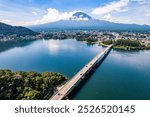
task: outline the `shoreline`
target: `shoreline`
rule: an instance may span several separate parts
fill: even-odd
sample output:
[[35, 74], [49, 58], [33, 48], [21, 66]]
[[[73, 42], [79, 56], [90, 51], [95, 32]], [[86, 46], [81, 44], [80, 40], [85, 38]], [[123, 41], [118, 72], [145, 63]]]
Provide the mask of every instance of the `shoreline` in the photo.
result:
[[[113, 46], [113, 49], [120, 50], [124, 50], [128, 51], [135, 50], [150, 50], [150, 47], [138, 47], [124, 46]], [[105, 47], [110, 46], [103, 43], [99, 43], [99, 46], [101, 46]]]
[[[126, 46], [113, 46], [113, 49], [120, 50], [124, 50], [128, 51], [135, 50], [150, 50], [150, 47], [140, 47]], [[0, 41], [0, 43], [9, 43], [14, 42], [12, 43], [16, 42], [19, 43], [20, 42], [24, 42], [29, 41], [27, 42], [31, 41], [40, 40], [38, 39], [22, 39], [20, 40], [14, 40], [4, 41]], [[85, 41], [81, 41], [82, 42], [88, 44], [98, 44], [99, 46], [106, 47], [110, 45], [107, 45], [99, 41], [91, 42]], [[79, 40], [75, 39], [78, 41], [79, 41], [81, 40]]]

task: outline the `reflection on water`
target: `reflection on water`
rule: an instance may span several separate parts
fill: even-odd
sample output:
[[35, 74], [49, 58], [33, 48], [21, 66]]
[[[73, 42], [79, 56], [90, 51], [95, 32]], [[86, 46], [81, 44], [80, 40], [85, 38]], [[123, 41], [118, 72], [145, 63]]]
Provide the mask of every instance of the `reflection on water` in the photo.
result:
[[108, 57], [106, 59], [100, 66], [96, 71], [94, 74], [75, 96], [74, 95], [73, 99], [96, 99], [94, 100], [102, 99], [107, 100], [105, 99], [112, 100], [117, 100], [115, 99], [121, 100], [125, 100], [130, 99], [128, 100], [139, 99], [150, 99], [150, 84], [149, 86], [150, 80], [150, 65], [149, 61], [150, 57], [150, 51], [144, 50], [146, 51], [129, 52], [125, 51], [119, 52], [121, 51], [112, 50]]
[[115, 50], [116, 51], [112, 51], [112, 55], [111, 56], [113, 60], [114, 58], [117, 62], [118, 63], [122, 64], [126, 64], [131, 67], [138, 69], [136, 70], [140, 70], [144, 71], [143, 70], [145, 71], [145, 67], [146, 68], [150, 66], [150, 64], [148, 64], [148, 62], [150, 58], [150, 51], [145, 50], [144, 52], [143, 50], [141, 51], [129, 52], [125, 51], [127, 52], [119, 52]]
[[17, 47], [23, 47], [31, 43], [33, 41], [8, 41], [6, 42], [0, 42], [0, 52], [3, 52], [12, 48]]
[[13, 47], [13, 45], [9, 50], [1, 52], [0, 55], [0, 68], [6, 69], [10, 69], [14, 71], [18, 70], [33, 71], [40, 71], [38, 72], [50, 71], [59, 72], [67, 76], [71, 77], [93, 57], [103, 48], [97, 46], [93, 47], [88, 47], [87, 48], [86, 43], [82, 43], [78, 41], [72, 39], [68, 39], [66, 40], [38, 40], [28, 44], [28, 45], [21, 47], [17, 46]]
[[51, 40], [53, 39], [46, 41], [47, 40], [43, 40], [43, 42], [46, 46], [48, 49], [51, 55], [52, 54], [56, 54], [60, 51], [62, 50], [71, 49], [72, 50], [76, 48], [72, 45], [74, 44], [66, 43], [64, 43], [60, 42], [64, 40]]
[[[88, 44], [71, 39], [65, 40], [39, 40], [32, 42], [27, 42], [11, 44], [12, 43], [2, 45], [2, 43], [0, 47], [0, 69], [10, 69], [14, 71], [22, 70], [25, 71], [35, 71], [42, 72], [47, 71], [58, 72], [63, 74], [70, 78], [71, 78], [87, 63], [97, 54], [104, 49], [104, 48], [95, 44]], [[143, 51], [136, 51], [132, 52], [112, 50], [108, 56], [102, 64], [98, 68], [85, 84], [79, 91], [72, 99], [131, 99], [150, 99], [150, 62], [149, 64], [150, 56], [150, 51], [145, 50]]]

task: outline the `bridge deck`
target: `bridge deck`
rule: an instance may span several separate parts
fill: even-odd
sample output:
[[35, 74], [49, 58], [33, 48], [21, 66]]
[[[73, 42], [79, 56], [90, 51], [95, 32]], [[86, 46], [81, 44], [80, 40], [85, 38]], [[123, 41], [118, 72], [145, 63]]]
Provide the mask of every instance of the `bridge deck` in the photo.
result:
[[64, 98], [72, 88], [74, 86], [75, 86], [76, 83], [81, 79], [83, 79], [81, 78], [85, 76], [84, 75], [88, 73], [95, 65], [103, 55], [107, 54], [107, 52], [111, 49], [113, 45], [108, 46], [105, 50], [104, 50], [101, 52], [95, 57], [87, 64], [71, 79], [58, 91], [55, 95], [50, 98], [52, 100], [60, 100]]

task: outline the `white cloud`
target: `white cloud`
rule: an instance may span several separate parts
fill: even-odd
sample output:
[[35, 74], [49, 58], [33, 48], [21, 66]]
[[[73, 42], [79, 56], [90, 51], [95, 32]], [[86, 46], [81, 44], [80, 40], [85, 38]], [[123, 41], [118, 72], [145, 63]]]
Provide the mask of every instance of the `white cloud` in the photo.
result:
[[113, 12], [120, 12], [124, 11], [123, 7], [124, 8], [128, 5], [129, 1], [130, 0], [121, 0], [119, 1], [115, 2], [117, 1], [115, 1], [108, 4], [104, 6], [93, 9], [92, 14], [97, 15], [101, 15]]
[[114, 18], [110, 15], [112, 14], [107, 13], [109, 14], [104, 15], [102, 18], [102, 19], [110, 21], [114, 21]]
[[16, 25], [14, 26], [19, 25], [17, 26], [22, 25], [22, 22], [17, 22], [12, 20], [6, 19], [0, 19], [0, 22], [7, 23], [5, 24]]
[[[40, 19], [35, 21], [35, 24], [42, 24], [51, 22], [55, 22], [61, 20], [69, 20], [75, 12], [79, 12], [79, 10], [77, 11], [68, 12], [64, 12], [62, 13], [57, 10], [53, 8], [48, 8], [47, 10], [47, 14], [45, 15]], [[82, 20], [81, 18], [80, 20]]]
[[113, 17], [110, 13], [109, 13], [105, 15], [101, 18], [104, 20], [117, 23], [121, 23], [122, 22], [123, 24], [123, 22], [125, 23], [129, 22], [125, 19], [123, 20], [122, 18], [120, 22], [120, 20], [121, 19]]
[[38, 15], [37, 12], [33, 11], [32, 14], [34, 15]]
[[25, 26], [32, 25], [34, 23], [31, 21], [18, 21], [6, 19], [0, 19], [0, 23], [1, 22], [15, 26]]
[[145, 16], [150, 17], [150, 13], [146, 13], [148, 14], [145, 14]]
[[106, 20], [109, 21], [119, 23], [125, 23], [132, 24], [130, 23], [139, 24], [145, 24], [150, 25], [150, 12], [149, 7], [150, 9], [150, 4], [149, 0], [119, 0], [121, 1], [117, 1], [111, 2], [109, 3], [104, 6], [98, 7], [99, 8], [94, 8], [91, 12], [92, 15], [98, 19]]
[[[29, 12], [27, 17], [26, 14], [21, 17], [18, 18], [18, 15], [12, 15], [12, 17], [11, 14], [14, 14], [13, 12], [11, 13], [9, 11], [7, 15], [5, 12], [2, 12], [2, 16], [3, 16], [0, 20], [0, 22], [3, 22], [8, 24], [15, 25], [20, 26], [18, 25], [25, 26], [31, 25], [42, 24], [51, 22], [55, 22], [61, 20], [68, 20], [70, 19], [78, 21], [81, 20], [89, 20], [86, 18], [81, 18], [73, 17], [72, 15], [77, 12], [84, 12], [80, 10], [78, 10], [67, 12], [61, 12], [56, 9], [52, 8], [48, 8], [47, 11], [33, 8], [31, 8], [30, 14]], [[24, 17], [24, 19], [20, 20], [20, 19]], [[8, 18], [10, 17], [11, 16], [11, 17], [12, 18]], [[28, 20], [25, 19], [28, 18]], [[20, 16], [20, 13], [19, 14]]]
[[[141, 24], [141, 25], [145, 24], [150, 25], [150, 20], [147, 18], [142, 18], [144, 17], [139, 18], [129, 17], [122, 17], [124, 16], [120, 17], [122, 16], [119, 17], [110, 15], [111, 14], [106, 14], [108, 15], [105, 15], [101, 18], [104, 20], [117, 23], [133, 24]], [[150, 14], [146, 14], [148, 15]], [[148, 17], [150, 16], [146, 16]]]
[[6, 23], [10, 23], [11, 21], [7, 19], [0, 19], [0, 22]]
[[49, 12], [40, 19], [36, 21], [36, 24], [41, 24], [49, 22], [53, 22], [58, 21], [62, 19], [68, 19], [70, 16], [71, 15], [66, 12], [67, 13], [61, 13], [57, 10], [52, 8], [48, 8], [47, 11]]

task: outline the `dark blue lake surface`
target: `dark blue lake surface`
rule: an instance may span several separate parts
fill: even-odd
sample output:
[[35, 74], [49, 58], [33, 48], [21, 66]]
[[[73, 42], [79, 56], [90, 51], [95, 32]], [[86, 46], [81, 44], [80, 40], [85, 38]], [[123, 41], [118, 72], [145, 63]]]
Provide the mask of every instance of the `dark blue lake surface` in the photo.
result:
[[[112, 50], [108, 56], [95, 72], [78, 92], [72, 99], [96, 99], [94, 100], [103, 99], [150, 99], [150, 51], [146, 50], [145, 51], [129, 52]], [[76, 73], [87, 63], [97, 54], [104, 49], [104, 48], [96, 44], [94, 45], [88, 44], [71, 39], [66, 40], [39, 40], [27, 43], [15, 44], [11, 45], [10, 43], [8, 49], [5, 45], [0, 45], [0, 69], [10, 69], [13, 71], [32, 71], [43, 72], [45, 71], [58, 72], [70, 78]]]

